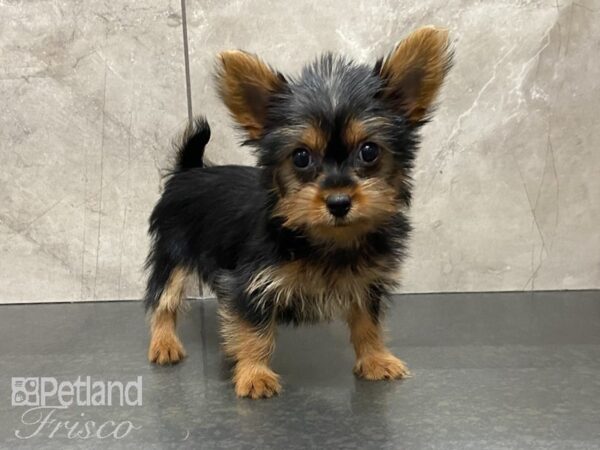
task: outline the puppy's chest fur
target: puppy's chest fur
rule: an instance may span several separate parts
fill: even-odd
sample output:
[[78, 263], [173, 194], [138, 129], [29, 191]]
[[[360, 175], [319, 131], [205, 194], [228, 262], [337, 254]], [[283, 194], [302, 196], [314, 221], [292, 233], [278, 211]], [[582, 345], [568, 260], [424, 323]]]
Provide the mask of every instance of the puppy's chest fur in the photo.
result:
[[398, 261], [391, 256], [373, 258], [357, 258], [351, 262], [339, 261], [333, 265], [326, 260], [318, 261], [312, 259], [299, 259], [283, 262], [264, 268], [251, 278], [247, 291], [259, 307], [274, 307], [276, 312], [287, 320], [298, 322], [310, 322], [330, 319], [346, 313], [353, 304], [366, 308], [373, 299], [373, 292], [386, 290], [396, 285], [398, 265]]

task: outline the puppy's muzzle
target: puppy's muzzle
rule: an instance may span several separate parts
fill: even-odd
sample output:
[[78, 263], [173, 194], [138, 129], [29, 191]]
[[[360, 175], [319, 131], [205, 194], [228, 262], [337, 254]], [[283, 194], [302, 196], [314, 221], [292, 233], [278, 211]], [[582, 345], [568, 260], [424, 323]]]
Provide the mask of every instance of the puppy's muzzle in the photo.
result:
[[329, 211], [332, 215], [338, 218], [341, 218], [347, 215], [350, 210], [352, 205], [350, 195], [341, 193], [343, 194], [333, 194], [329, 195], [326, 199], [326, 204]]

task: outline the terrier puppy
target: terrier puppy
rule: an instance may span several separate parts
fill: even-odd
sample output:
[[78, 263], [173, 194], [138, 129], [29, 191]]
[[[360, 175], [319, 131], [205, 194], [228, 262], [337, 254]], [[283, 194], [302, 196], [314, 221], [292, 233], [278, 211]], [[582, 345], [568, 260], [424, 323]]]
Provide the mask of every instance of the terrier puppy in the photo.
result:
[[176, 363], [186, 355], [176, 332], [176, 315], [182, 302], [186, 277], [195, 274], [218, 295], [224, 352], [234, 360], [233, 379], [237, 396], [255, 398], [270, 397], [280, 392], [279, 376], [269, 367], [278, 324], [299, 324], [344, 317], [350, 329], [350, 338], [356, 354], [355, 374], [368, 380], [399, 379], [408, 375], [407, 367], [384, 346], [381, 324], [385, 296], [398, 284], [397, 275], [411, 227], [405, 213], [411, 198], [411, 174], [421, 126], [428, 121], [434, 100], [452, 63], [447, 31], [425, 26], [409, 35], [389, 55], [370, 66], [327, 53], [303, 69], [298, 77], [283, 76], [250, 53], [230, 50], [219, 55], [216, 80], [221, 97], [258, 156], [258, 167], [230, 166], [206, 167], [202, 155], [211, 135], [208, 124], [202, 117], [189, 127], [177, 155], [176, 165], [150, 218], [151, 250], [147, 263], [150, 274], [144, 302], [151, 317], [150, 361], [160, 364]]

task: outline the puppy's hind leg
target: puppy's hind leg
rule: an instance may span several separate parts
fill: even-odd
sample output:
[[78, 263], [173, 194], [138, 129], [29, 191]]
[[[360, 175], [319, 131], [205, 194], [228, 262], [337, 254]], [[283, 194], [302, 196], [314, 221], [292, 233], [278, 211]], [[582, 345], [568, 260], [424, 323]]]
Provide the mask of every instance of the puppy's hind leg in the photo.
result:
[[[184, 349], [176, 333], [176, 325], [177, 313], [185, 294], [185, 283], [188, 273], [186, 269], [176, 266], [168, 274], [162, 271], [162, 277], [166, 279], [154, 301], [149, 300], [152, 296], [147, 296], [146, 303], [147, 308], [151, 310], [150, 321], [150, 330], [151, 336], [148, 354], [149, 361], [162, 365], [177, 363], [186, 356]], [[160, 278], [161, 274], [153, 273], [151, 278]]]

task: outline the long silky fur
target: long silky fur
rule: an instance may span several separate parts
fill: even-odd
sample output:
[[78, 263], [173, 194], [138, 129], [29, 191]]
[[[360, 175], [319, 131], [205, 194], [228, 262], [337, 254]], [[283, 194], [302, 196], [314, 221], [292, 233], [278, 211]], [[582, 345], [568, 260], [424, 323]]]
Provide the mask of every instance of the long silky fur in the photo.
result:
[[[397, 98], [388, 98], [389, 82], [380, 73], [388, 59], [374, 67], [353, 62], [343, 57], [326, 54], [307, 66], [298, 77], [284, 77], [260, 63], [253, 64], [252, 55], [232, 52], [221, 58], [228, 63], [217, 75], [222, 96], [235, 95], [234, 100], [223, 98], [234, 116], [248, 132], [246, 144], [256, 148], [258, 167], [232, 165], [208, 167], [203, 163], [204, 150], [211, 135], [206, 119], [200, 118], [189, 128], [179, 149], [174, 169], [166, 182], [164, 191], [150, 218], [152, 246], [147, 265], [150, 273], [145, 304], [148, 309], [155, 309], [173, 270], [197, 273], [202, 281], [211, 287], [226, 310], [257, 329], [271, 325], [273, 318], [280, 323], [300, 323], [328, 319], [347, 312], [354, 304], [366, 309], [378, 320], [384, 300], [397, 281], [397, 272], [406, 253], [406, 246], [411, 228], [405, 212], [411, 197], [411, 174], [419, 141], [419, 131], [425, 119], [414, 121], [399, 107]], [[364, 189], [371, 189], [371, 195], [383, 194], [374, 203], [384, 218], [362, 229], [351, 245], [339, 245], [340, 241], [317, 240], [309, 222], [289, 225], [279, 212], [284, 197], [299, 192], [300, 187], [312, 185], [315, 192], [336, 185], [327, 182], [328, 172], [347, 173], [347, 179], [376, 179], [364, 183]], [[354, 150], [345, 147], [344, 131], [350, 122], [359, 123], [378, 143], [386, 156], [385, 180], [367, 170], [353, 167]], [[329, 168], [290, 173], [289, 157], [310, 125], [327, 138], [324, 156], [332, 161]], [[248, 117], [255, 111], [242, 103], [250, 84], [254, 97], [267, 101], [259, 111], [260, 117]], [[395, 196], [386, 195], [376, 186], [397, 180]], [[267, 79], [257, 80], [244, 71], [241, 89], [236, 84], [241, 67]], [[442, 69], [447, 70], [450, 59], [444, 59]], [[317, 196], [299, 201], [319, 201]]]

